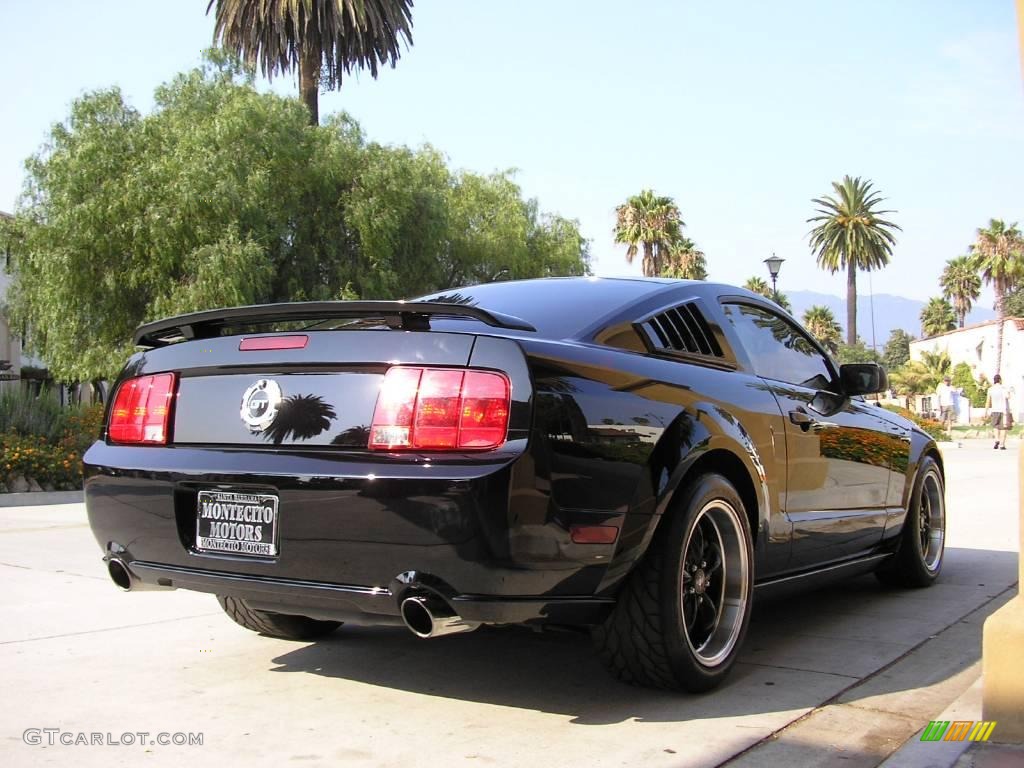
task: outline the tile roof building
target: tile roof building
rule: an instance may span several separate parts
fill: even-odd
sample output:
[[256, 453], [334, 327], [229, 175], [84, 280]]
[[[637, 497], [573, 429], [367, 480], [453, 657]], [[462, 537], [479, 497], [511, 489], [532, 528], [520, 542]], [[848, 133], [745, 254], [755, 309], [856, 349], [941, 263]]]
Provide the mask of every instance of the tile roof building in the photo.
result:
[[[965, 361], [970, 367], [977, 382], [983, 374], [990, 383], [996, 372], [996, 349], [999, 320], [992, 320], [927, 338], [913, 341], [910, 345], [911, 360], [920, 360], [923, 352], [948, 353], [953, 366]], [[1024, 318], [1007, 317], [1004, 322], [1001, 374], [1004, 385], [1013, 390], [1011, 404], [1015, 418], [1019, 424], [1024, 416]]]

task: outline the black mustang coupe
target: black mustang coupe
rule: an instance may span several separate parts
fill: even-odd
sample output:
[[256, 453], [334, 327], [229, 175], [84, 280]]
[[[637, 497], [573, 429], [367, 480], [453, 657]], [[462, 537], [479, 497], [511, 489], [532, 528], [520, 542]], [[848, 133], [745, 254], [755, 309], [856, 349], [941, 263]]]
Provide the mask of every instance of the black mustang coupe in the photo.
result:
[[935, 443], [912, 423], [862, 398], [886, 388], [885, 372], [875, 364], [837, 365], [810, 335], [775, 304], [743, 289], [709, 283], [650, 279], [562, 278], [478, 285], [408, 301], [307, 302], [198, 312], [141, 326], [134, 337], [139, 348], [115, 384], [102, 436], [85, 455], [88, 516], [113, 581], [124, 590], [181, 588], [213, 593], [232, 620], [258, 633], [297, 640], [332, 633], [342, 622], [403, 625], [424, 639], [503, 623], [589, 626], [599, 653], [616, 677], [644, 685], [700, 691], [720, 683], [736, 660], [749, 622], [754, 593], [803, 580], [875, 572], [885, 584], [927, 587], [942, 569], [945, 521], [943, 462]]

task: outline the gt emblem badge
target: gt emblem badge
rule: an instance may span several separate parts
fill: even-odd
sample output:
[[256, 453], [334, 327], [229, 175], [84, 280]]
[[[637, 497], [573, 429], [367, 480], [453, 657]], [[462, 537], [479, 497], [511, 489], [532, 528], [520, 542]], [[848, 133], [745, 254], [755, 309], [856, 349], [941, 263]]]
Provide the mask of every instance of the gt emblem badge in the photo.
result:
[[275, 381], [266, 379], [259, 379], [243, 393], [240, 414], [241, 418], [251, 433], [256, 434], [265, 431], [275, 419], [282, 399], [282, 392], [280, 387]]

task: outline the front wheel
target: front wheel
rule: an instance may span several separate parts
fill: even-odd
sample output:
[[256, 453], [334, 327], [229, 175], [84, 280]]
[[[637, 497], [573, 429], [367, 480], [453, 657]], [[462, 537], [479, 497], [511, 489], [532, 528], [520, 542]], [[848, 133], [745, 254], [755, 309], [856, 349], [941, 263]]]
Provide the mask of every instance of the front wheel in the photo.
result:
[[933, 584], [941, 572], [944, 553], [946, 522], [946, 514], [943, 477], [934, 458], [927, 456], [922, 459], [910, 499], [908, 510], [901, 534], [898, 551], [883, 564], [876, 573], [879, 580], [886, 585], [906, 587], [925, 587]]
[[630, 574], [609, 617], [593, 633], [598, 652], [612, 673], [622, 681], [656, 687], [701, 692], [715, 687], [727, 676], [738, 655], [750, 618], [753, 588], [753, 566], [750, 528], [742, 500], [730, 482], [720, 475], [707, 473], [685, 488], [669, 519], [664, 521], [642, 562]]

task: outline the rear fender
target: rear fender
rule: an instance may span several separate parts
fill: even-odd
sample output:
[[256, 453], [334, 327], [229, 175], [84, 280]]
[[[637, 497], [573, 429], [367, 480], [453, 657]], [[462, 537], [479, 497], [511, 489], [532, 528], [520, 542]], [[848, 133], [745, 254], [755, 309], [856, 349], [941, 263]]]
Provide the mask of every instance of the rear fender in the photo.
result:
[[[628, 516], [620, 539], [620, 548], [605, 577], [602, 588], [606, 588], [622, 579], [646, 551], [666, 513], [671, 510], [677, 492], [685, 488], [694, 471], [716, 470], [731, 478], [747, 505], [753, 534], [755, 538], [755, 551], [760, 552], [766, 546], [767, 536], [758, 535], [767, 528], [771, 513], [765, 465], [753, 441], [738, 420], [720, 406], [706, 402], [695, 403], [694, 411], [683, 411], [665, 431], [651, 455], [647, 474], [630, 506], [633, 512], [650, 508], [651, 514], [632, 514]], [[731, 456], [726, 465], [716, 460], [716, 456]], [[741, 471], [747, 476], [731, 476]]]

